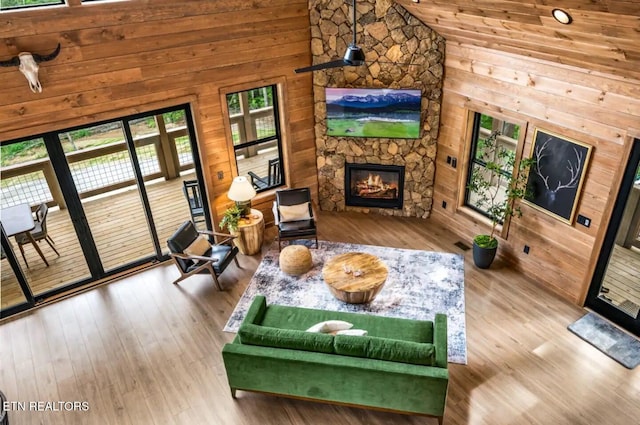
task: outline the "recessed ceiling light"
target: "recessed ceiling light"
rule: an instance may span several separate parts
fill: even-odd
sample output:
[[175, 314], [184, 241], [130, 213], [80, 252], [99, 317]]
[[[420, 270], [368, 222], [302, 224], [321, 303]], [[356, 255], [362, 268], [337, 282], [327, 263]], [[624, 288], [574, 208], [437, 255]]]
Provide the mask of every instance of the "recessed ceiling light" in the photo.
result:
[[556, 21], [557, 21], [562, 24], [569, 25], [572, 21], [572, 19], [570, 15], [565, 11], [561, 9], [553, 9], [552, 11], [552, 15]]

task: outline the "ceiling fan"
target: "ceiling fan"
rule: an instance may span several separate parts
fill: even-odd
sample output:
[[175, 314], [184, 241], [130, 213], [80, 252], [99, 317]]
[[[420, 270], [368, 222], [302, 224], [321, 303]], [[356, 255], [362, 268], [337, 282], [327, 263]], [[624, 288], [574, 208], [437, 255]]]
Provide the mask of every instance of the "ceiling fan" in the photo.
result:
[[349, 44], [345, 53], [342, 59], [340, 59], [307, 67], [295, 69], [295, 73], [300, 73], [347, 66], [359, 66], [365, 64], [365, 56], [363, 50], [356, 43], [356, 0], [353, 0], [353, 41]]

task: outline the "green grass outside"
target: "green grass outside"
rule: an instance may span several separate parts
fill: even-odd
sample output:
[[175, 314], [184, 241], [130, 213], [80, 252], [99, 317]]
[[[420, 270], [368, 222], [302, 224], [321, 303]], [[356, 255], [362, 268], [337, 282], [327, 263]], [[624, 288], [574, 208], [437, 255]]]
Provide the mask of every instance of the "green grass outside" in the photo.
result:
[[327, 119], [327, 135], [332, 136], [372, 137], [385, 138], [418, 138], [420, 135], [420, 130], [419, 123], [413, 122], [395, 122], [373, 121], [360, 121], [352, 119]]
[[[45, 147], [42, 139], [33, 139], [33, 141], [27, 141], [0, 147], [0, 165], [4, 167], [16, 164], [21, 164], [33, 160], [48, 158], [48, 154]], [[93, 135], [75, 139], [76, 150], [66, 138], [61, 141], [64, 151], [68, 153], [85, 149], [103, 146], [123, 141], [122, 137], [106, 137], [98, 135]], [[190, 152], [191, 148], [189, 140], [189, 136], [183, 136], [175, 140], [178, 153]], [[145, 150], [138, 152], [139, 158], [147, 158], [155, 156], [155, 152], [149, 152]]]

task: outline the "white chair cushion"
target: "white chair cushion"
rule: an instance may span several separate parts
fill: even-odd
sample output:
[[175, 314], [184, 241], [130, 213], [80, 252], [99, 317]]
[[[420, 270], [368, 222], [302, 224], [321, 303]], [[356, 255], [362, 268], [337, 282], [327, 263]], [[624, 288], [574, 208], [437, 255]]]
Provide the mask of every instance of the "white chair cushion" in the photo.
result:
[[305, 202], [305, 203], [287, 206], [283, 205], [279, 205], [280, 219], [281, 222], [287, 222], [305, 220], [309, 220], [311, 217], [309, 213], [309, 202]]
[[212, 247], [205, 235], [199, 235], [184, 251], [185, 254], [190, 255], [202, 256]]

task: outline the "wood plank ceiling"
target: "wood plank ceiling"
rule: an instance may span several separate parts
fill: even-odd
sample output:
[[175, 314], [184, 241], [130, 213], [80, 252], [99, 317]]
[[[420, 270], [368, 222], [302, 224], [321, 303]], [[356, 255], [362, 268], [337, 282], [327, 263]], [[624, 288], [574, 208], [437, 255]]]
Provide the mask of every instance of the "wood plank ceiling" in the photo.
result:
[[[526, 2], [517, 1], [467, 0], [417, 0], [394, 0], [442, 36], [450, 43], [468, 44], [607, 73], [640, 81], [640, 0], [537, 0]], [[562, 8], [573, 18], [569, 25], [560, 24], [552, 16], [553, 8]]]

